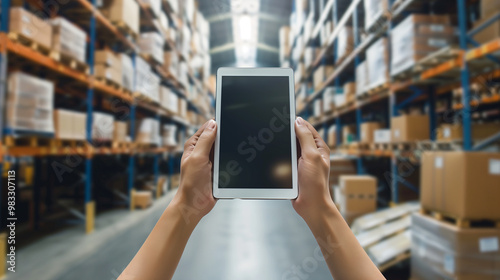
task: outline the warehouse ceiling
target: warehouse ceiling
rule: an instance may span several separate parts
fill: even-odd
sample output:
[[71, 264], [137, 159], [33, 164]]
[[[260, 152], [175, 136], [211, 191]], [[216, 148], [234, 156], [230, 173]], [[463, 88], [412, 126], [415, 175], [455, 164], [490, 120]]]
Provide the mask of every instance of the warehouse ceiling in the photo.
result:
[[199, 9], [210, 23], [210, 51], [212, 59], [212, 72], [215, 72], [219, 67], [228, 66], [245, 66], [254, 67], [279, 66], [279, 30], [281, 26], [288, 25], [292, 7], [292, 0], [199, 0]]

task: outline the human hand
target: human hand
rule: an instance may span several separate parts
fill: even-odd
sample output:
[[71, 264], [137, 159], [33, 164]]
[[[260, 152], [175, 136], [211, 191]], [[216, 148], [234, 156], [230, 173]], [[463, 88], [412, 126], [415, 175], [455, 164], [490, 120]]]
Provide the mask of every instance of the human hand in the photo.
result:
[[298, 181], [299, 193], [297, 199], [292, 200], [292, 204], [297, 213], [311, 226], [316, 221], [320, 221], [321, 215], [327, 213], [335, 208], [329, 194], [329, 190], [330, 152], [328, 147], [314, 127], [299, 116], [295, 123], [295, 129], [300, 151], [298, 162]]
[[184, 152], [181, 161], [181, 169], [179, 189], [172, 203], [178, 207], [182, 214], [184, 219], [189, 223], [193, 217], [197, 222], [212, 210], [215, 205], [216, 201], [212, 193], [212, 162], [210, 158], [210, 154], [215, 140], [217, 128], [215, 120], [211, 120], [206, 123], [190, 138], [186, 142], [184, 146]]

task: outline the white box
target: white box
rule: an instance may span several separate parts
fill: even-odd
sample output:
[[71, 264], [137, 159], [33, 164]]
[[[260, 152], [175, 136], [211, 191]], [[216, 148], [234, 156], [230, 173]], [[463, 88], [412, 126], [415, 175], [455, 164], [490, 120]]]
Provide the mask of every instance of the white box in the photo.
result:
[[374, 131], [374, 142], [377, 143], [390, 143], [391, 141], [391, 130], [389, 129], [379, 129]]
[[165, 42], [164, 38], [159, 33], [155, 32], [146, 32], [141, 34], [138, 43], [139, 48], [140, 52], [151, 56], [154, 60], [160, 64], [164, 64], [164, 59], [163, 54]]
[[56, 17], [56, 18], [49, 20], [53, 28], [53, 36], [52, 45], [53, 49], [63, 54], [74, 58], [80, 62], [86, 62], [86, 49], [87, 45], [86, 41], [87, 37], [86, 33], [80, 28], [64, 18], [60, 17]]
[[114, 126], [114, 117], [109, 114], [97, 112], [93, 112], [92, 127], [92, 139], [97, 140], [112, 140], [113, 136]]
[[119, 54], [121, 62], [122, 80], [122, 86], [131, 91], [134, 91], [134, 69], [132, 59], [126, 54], [123, 53]]

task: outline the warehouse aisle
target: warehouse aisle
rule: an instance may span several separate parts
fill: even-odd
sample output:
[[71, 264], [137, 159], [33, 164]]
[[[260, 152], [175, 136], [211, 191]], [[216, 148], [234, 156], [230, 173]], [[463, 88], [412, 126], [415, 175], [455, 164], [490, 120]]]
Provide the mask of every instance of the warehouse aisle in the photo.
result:
[[[214, 209], [198, 226], [189, 241], [174, 277], [175, 280], [196, 279], [306, 279], [330, 279], [330, 274], [324, 261], [318, 260], [314, 252], [318, 245], [304, 222], [294, 211], [289, 201], [235, 201], [219, 201]], [[165, 206], [174, 194], [170, 193], [155, 203], [152, 208], [142, 211], [134, 211], [133, 215], [126, 211], [119, 211], [111, 216], [102, 215], [97, 218], [97, 230], [94, 234], [86, 236], [76, 233], [78, 228], [62, 234], [53, 236], [21, 251], [19, 260], [20, 266], [19, 273], [9, 275], [8, 279], [33, 279], [36, 274], [36, 279], [116, 279], [140, 247], [157, 221]], [[55, 268], [47, 271], [47, 267]]]

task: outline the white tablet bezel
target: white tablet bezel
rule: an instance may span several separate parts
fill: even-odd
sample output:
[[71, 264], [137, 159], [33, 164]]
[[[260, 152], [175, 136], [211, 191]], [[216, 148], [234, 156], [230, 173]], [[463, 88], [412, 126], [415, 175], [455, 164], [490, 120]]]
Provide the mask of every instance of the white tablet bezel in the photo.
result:
[[[217, 72], [216, 95], [216, 110], [217, 134], [215, 142], [214, 155], [213, 188], [213, 194], [215, 198], [226, 199], [238, 198], [243, 199], [295, 199], [298, 195], [297, 168], [297, 156], [295, 126], [295, 108], [294, 79], [293, 70], [289, 68], [219, 68]], [[223, 128], [220, 117], [221, 83], [223, 76], [282, 76], [289, 77], [290, 124], [292, 151], [291, 150], [292, 174], [292, 188], [286, 189], [268, 189], [260, 188], [252, 189], [230, 188], [218, 188], [219, 168], [219, 156], [220, 132]]]

